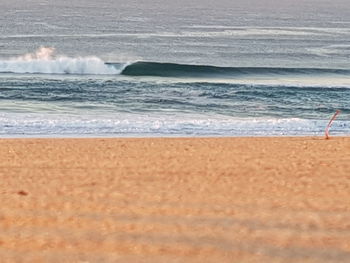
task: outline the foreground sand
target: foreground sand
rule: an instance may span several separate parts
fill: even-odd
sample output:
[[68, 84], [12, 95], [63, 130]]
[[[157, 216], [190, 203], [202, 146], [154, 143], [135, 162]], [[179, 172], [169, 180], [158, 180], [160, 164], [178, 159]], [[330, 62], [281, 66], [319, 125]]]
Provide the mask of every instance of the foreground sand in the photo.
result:
[[327, 140], [320, 138], [274, 138], [127, 139], [1, 139], [0, 145], [0, 262], [338, 262], [350, 262], [350, 137]]

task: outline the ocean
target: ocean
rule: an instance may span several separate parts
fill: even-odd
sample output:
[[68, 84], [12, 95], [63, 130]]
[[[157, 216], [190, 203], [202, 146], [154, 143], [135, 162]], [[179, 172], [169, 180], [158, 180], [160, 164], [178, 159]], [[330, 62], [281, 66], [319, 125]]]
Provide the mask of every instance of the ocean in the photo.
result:
[[323, 135], [329, 120], [337, 109], [342, 111], [331, 128], [331, 135], [350, 135], [350, 6], [347, 0], [311, 0], [283, 1], [267, 0], [255, 1], [197, 0], [192, 1], [148, 0], [141, 1], [43, 0], [0, 0], [0, 137], [142, 137], [165, 136], [288, 136]]

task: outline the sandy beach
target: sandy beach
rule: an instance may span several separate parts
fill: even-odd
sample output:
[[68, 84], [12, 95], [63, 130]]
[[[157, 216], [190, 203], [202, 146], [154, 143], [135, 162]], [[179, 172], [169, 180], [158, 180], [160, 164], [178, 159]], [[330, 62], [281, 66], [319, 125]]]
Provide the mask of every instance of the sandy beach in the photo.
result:
[[0, 262], [270, 262], [350, 262], [350, 137], [332, 137], [329, 141], [319, 137], [272, 137], [266, 138], [163, 138], [137, 139], [0, 139]]

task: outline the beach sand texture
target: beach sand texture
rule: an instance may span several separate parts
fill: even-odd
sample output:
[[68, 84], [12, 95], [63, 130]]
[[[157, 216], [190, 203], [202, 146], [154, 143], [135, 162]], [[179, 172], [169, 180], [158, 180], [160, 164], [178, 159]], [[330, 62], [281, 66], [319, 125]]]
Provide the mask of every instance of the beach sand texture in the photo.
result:
[[246, 262], [350, 262], [350, 137], [334, 137], [329, 140], [311, 137], [265, 138], [181, 138], [111, 139], [0, 139], [0, 262]]

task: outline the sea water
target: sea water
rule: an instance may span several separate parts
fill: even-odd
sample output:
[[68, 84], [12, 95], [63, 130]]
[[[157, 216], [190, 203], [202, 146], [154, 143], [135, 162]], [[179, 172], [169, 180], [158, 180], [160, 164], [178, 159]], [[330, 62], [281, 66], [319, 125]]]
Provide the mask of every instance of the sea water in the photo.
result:
[[338, 108], [342, 112], [332, 126], [331, 135], [346, 135], [350, 134], [350, 6], [347, 1], [303, 0], [293, 1], [255, 0], [235, 1], [217, 0], [173, 1], [167, 0], [149, 1], [36, 0], [20, 1], [1, 0], [0, 5], [0, 137], [51, 136], [261, 136], [280, 135], [322, 135], [330, 118]]

